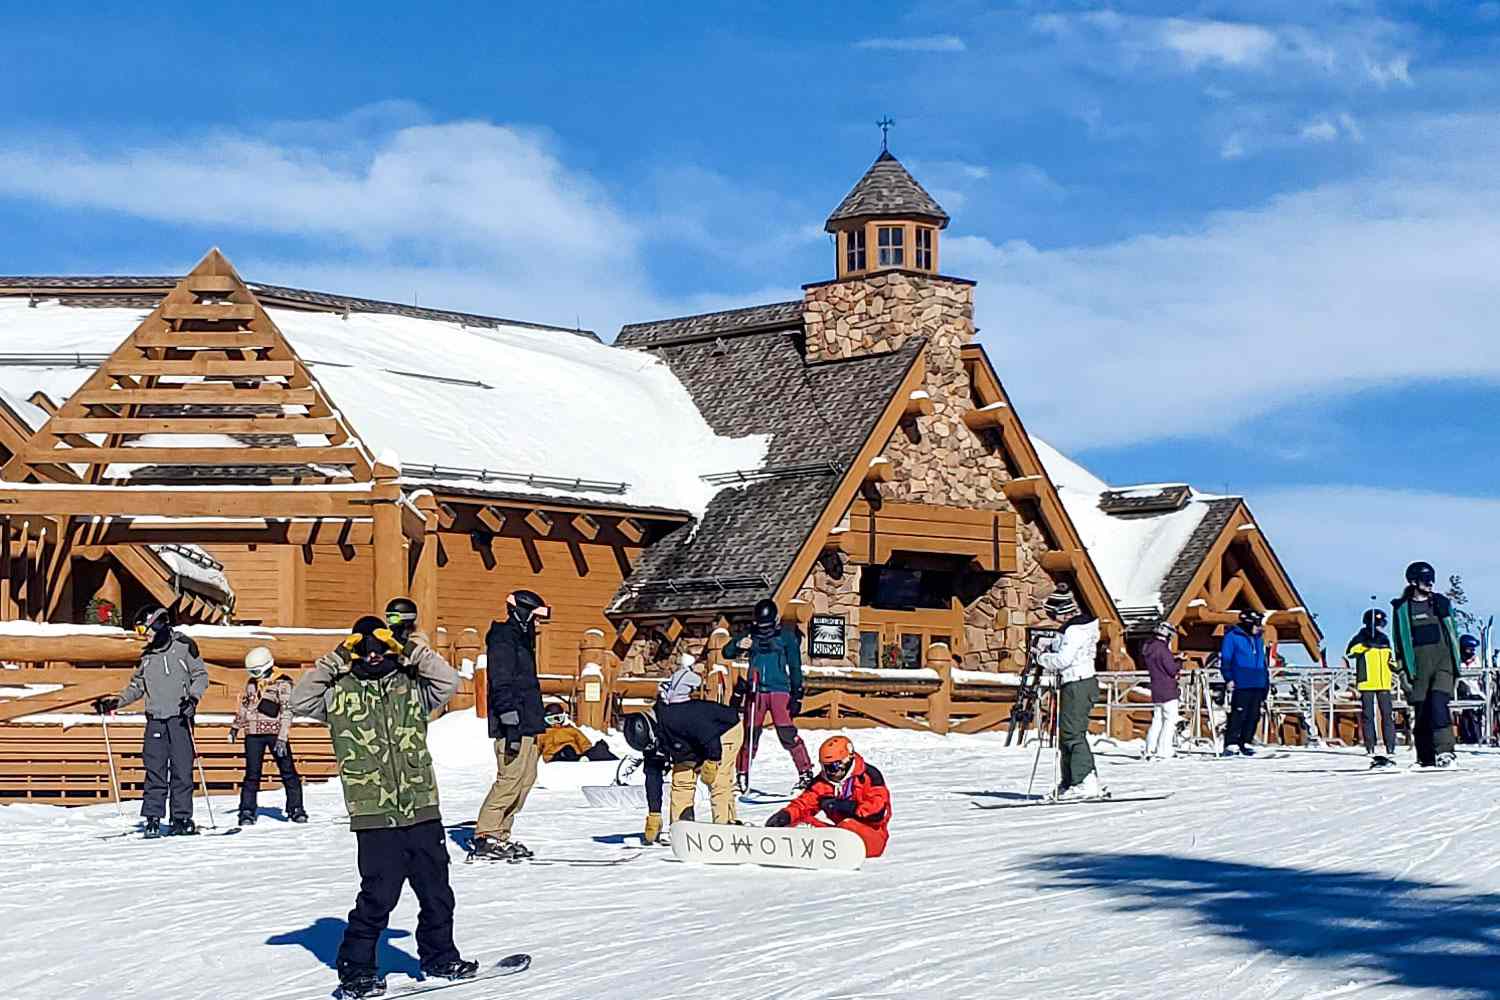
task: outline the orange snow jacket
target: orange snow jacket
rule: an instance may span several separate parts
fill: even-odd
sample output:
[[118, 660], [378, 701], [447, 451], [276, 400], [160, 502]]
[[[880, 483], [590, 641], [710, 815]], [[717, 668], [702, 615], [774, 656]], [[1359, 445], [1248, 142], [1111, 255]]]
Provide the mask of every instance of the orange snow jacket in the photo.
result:
[[538, 749], [543, 760], [550, 762], [562, 748], [570, 746], [580, 755], [588, 751], [592, 744], [584, 733], [571, 725], [551, 726], [537, 737]]
[[882, 773], [856, 753], [850, 774], [836, 785], [821, 774], [807, 789], [789, 803], [786, 810], [792, 825], [805, 824], [823, 811], [821, 800], [828, 798], [853, 801], [853, 812], [845, 810], [828, 814], [828, 820], [835, 824], [846, 819], [853, 819], [886, 834], [891, 812], [890, 796]]

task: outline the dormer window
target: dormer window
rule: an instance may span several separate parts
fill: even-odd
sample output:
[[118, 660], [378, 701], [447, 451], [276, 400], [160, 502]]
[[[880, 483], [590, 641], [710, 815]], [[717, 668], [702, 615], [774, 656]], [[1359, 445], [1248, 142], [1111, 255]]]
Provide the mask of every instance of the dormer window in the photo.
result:
[[848, 231], [845, 235], [845, 269], [846, 273], [862, 271], [866, 269], [866, 240], [864, 228], [856, 228]]
[[930, 271], [934, 269], [933, 254], [933, 229], [919, 226], [915, 231], [915, 267], [920, 270]]
[[904, 227], [896, 226], [877, 226], [878, 263], [879, 267], [905, 267], [904, 240]]

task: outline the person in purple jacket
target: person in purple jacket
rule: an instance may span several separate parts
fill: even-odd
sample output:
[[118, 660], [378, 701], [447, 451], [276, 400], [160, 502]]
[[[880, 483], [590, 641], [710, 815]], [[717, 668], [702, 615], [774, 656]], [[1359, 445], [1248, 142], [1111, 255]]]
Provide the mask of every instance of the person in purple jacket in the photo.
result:
[[1153, 710], [1143, 755], [1144, 760], [1163, 760], [1175, 757], [1175, 742], [1179, 713], [1180, 692], [1178, 678], [1182, 665], [1171, 649], [1170, 641], [1176, 634], [1176, 627], [1163, 620], [1156, 627], [1151, 637], [1145, 640], [1140, 647], [1140, 657], [1148, 673]]

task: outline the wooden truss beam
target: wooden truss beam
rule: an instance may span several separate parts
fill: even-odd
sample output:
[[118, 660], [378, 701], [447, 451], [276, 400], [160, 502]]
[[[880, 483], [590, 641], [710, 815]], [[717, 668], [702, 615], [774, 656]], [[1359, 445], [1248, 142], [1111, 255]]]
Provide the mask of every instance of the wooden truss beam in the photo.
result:
[[166, 516], [171, 517], [370, 517], [371, 496], [366, 490], [321, 490], [314, 487], [288, 488], [264, 487], [213, 489], [181, 489], [146, 487], [72, 486], [60, 484], [46, 487], [0, 485], [0, 516], [13, 517], [30, 515], [96, 517]]

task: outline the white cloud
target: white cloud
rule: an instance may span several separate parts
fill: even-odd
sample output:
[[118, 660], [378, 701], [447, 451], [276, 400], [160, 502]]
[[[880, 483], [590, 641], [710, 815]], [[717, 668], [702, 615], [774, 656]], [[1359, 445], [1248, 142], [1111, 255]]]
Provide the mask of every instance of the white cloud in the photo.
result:
[[1246, 155], [1246, 141], [1243, 133], [1235, 132], [1226, 137], [1220, 145], [1220, 157], [1227, 160], [1240, 159]]
[[1371, 386], [1424, 378], [1476, 378], [1500, 381], [1500, 343], [1493, 335], [1493, 305], [1500, 297], [1500, 276], [1492, 249], [1500, 243], [1500, 134], [1494, 120], [1443, 119], [1380, 140], [1390, 156], [1383, 173], [1284, 196], [1253, 208], [1214, 215], [1185, 230], [1097, 246], [1041, 250], [1024, 242], [1002, 243], [954, 233], [944, 241], [944, 270], [978, 279], [978, 323], [1030, 420], [1065, 447], [1117, 445], [1189, 435], [1219, 435], [1296, 399], [1334, 397]]
[[1335, 141], [1339, 135], [1338, 127], [1324, 117], [1309, 122], [1302, 126], [1298, 133], [1301, 138], [1307, 141], [1324, 143]]
[[1169, 17], [1159, 27], [1162, 44], [1179, 55], [1188, 66], [1194, 68], [1210, 63], [1218, 63], [1229, 66], [1259, 66], [1277, 47], [1277, 36], [1271, 31], [1258, 25], [1203, 20], [1197, 21]]
[[855, 43], [856, 48], [871, 50], [915, 52], [964, 52], [967, 47], [962, 38], [952, 35], [931, 35], [929, 36], [895, 37], [880, 37], [863, 39]]
[[[1428, 492], [1372, 488], [1365, 486], [1323, 486], [1256, 491], [1248, 502], [1312, 610], [1319, 613], [1330, 651], [1337, 653], [1358, 625], [1358, 616], [1373, 594], [1382, 605], [1401, 591], [1405, 565], [1419, 558], [1435, 564], [1442, 590], [1451, 574], [1462, 575], [1471, 610], [1483, 617], [1500, 612], [1500, 545], [1494, 541], [1493, 525], [1500, 519], [1500, 500]], [[1433, 483], [1438, 490], [1449, 484]]]

